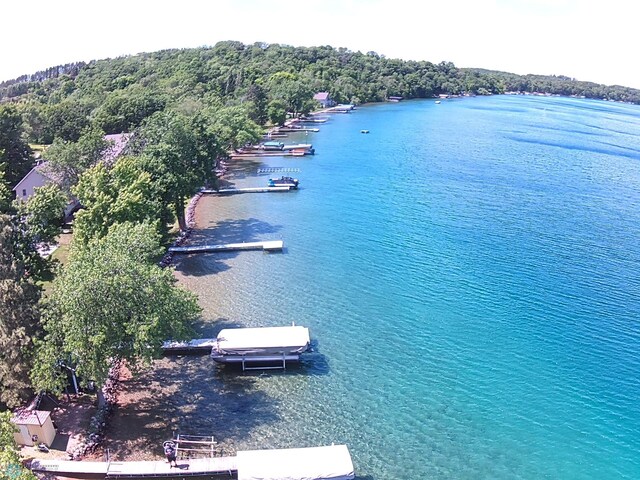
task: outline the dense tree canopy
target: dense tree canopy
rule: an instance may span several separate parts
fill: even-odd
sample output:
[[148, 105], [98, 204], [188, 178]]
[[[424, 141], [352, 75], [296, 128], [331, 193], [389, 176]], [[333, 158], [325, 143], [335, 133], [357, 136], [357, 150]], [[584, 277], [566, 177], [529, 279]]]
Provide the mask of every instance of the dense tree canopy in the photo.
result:
[[7, 105], [0, 105], [0, 164], [4, 173], [5, 181], [12, 187], [32, 168], [31, 151], [29, 146], [25, 141], [23, 137], [24, 130], [22, 118], [18, 110], [14, 105], [9, 104]]
[[67, 203], [67, 197], [57, 185], [53, 184], [49, 184], [35, 189], [35, 193], [25, 202], [17, 201], [17, 209], [26, 228], [35, 242], [46, 244], [53, 244], [56, 238], [61, 232], [64, 210]]
[[134, 157], [123, 157], [118, 160], [113, 168], [107, 168], [102, 162], [84, 173], [74, 191], [84, 208], [76, 214], [74, 229], [74, 242], [85, 244], [92, 240], [105, 236], [111, 226], [117, 223], [131, 222], [135, 223], [145, 221], [156, 222], [161, 216], [160, 193], [150, 174], [143, 170]]
[[[210, 47], [168, 50], [63, 66], [31, 76], [0, 84], [0, 100], [18, 101], [26, 122], [25, 128], [32, 141], [50, 143], [54, 138], [76, 142], [89, 123], [110, 133], [129, 131], [140, 125], [154, 112], [181, 108], [187, 102], [198, 102], [215, 98], [224, 105], [246, 104], [250, 118], [260, 123], [266, 119], [270, 102], [283, 102], [286, 109], [295, 112], [307, 111], [311, 93], [327, 90], [336, 101], [357, 103], [383, 101], [394, 95], [409, 98], [426, 98], [441, 94], [486, 94], [510, 91], [534, 91], [640, 103], [640, 91], [620, 86], [606, 86], [559, 76], [518, 75], [479, 69], [459, 69], [449, 62], [408, 61], [387, 58], [372, 52], [363, 53], [328, 46], [302, 47], [257, 43], [250, 45], [229, 41]], [[277, 117], [275, 103], [272, 109], [272, 118]]]
[[160, 268], [155, 262], [161, 252], [155, 227], [148, 223], [128, 223], [114, 224], [103, 238], [92, 239], [86, 246], [74, 245], [69, 262], [55, 282], [44, 313], [45, 341], [40, 343], [33, 376], [38, 386], [49, 390], [60, 391], [63, 387], [58, 364], [59, 359], [65, 359], [76, 366], [78, 375], [87, 381], [91, 380], [100, 385], [106, 380], [111, 361], [124, 358], [132, 368], [150, 360], [159, 353], [162, 342], [167, 339], [186, 339], [190, 332], [189, 325], [200, 314], [194, 295], [174, 286], [175, 280], [170, 270]]
[[0, 215], [0, 402], [10, 407], [14, 407], [29, 399], [33, 392], [29, 375], [33, 360], [33, 342], [40, 334], [40, 314], [37, 306], [41, 292], [27, 273], [25, 265], [21, 262], [22, 254], [18, 251], [20, 243], [19, 238], [22, 234], [14, 219], [6, 215]]

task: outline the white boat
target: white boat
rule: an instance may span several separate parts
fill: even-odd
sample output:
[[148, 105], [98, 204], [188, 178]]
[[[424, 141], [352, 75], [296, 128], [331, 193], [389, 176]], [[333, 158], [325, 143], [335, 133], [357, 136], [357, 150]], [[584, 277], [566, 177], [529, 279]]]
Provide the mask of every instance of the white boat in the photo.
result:
[[308, 328], [300, 326], [289, 326], [287, 327], [268, 327], [224, 329], [219, 333], [211, 352], [212, 359], [219, 363], [242, 363], [243, 370], [252, 369], [246, 365], [265, 364], [274, 364], [277, 366], [261, 366], [252, 368], [285, 368], [287, 361], [298, 361], [301, 354], [309, 350], [310, 346], [310, 337]]

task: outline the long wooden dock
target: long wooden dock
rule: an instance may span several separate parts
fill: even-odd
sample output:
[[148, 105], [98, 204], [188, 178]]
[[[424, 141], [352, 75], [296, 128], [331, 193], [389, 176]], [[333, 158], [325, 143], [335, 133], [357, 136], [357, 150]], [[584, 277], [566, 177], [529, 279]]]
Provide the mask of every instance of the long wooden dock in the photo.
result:
[[281, 151], [260, 151], [237, 153], [233, 153], [229, 155], [232, 158], [246, 158], [269, 157], [301, 157], [311, 155], [310, 153], [293, 151], [289, 150], [283, 150]]
[[269, 252], [274, 251], [279, 251], [283, 250], [284, 246], [283, 240], [275, 240], [271, 241], [262, 241], [224, 244], [218, 245], [205, 245], [183, 246], [175, 246], [169, 248], [169, 252], [186, 254], [195, 253], [220, 252], [255, 250], [261, 250]]
[[280, 192], [286, 192], [292, 190], [292, 186], [278, 186], [274, 187], [259, 187], [237, 188], [229, 188], [216, 190], [212, 189], [205, 189], [201, 190], [201, 193], [206, 194], [212, 194], [225, 195], [247, 193], [257, 193]]
[[178, 467], [172, 467], [165, 461], [98, 462], [88, 462], [44, 460], [32, 460], [30, 467], [31, 471], [53, 473], [57, 476], [90, 479], [142, 478], [153, 477], [157, 478], [188, 477], [213, 477], [218, 479], [229, 478], [237, 478], [237, 457], [213, 457], [197, 459], [178, 460]]

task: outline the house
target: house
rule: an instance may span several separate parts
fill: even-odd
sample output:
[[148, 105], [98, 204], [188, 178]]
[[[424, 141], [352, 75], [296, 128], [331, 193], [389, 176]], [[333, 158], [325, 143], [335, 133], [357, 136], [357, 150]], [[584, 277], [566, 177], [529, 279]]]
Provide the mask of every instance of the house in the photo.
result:
[[47, 168], [47, 161], [39, 161], [15, 186], [13, 189], [15, 193], [15, 198], [25, 201], [35, 193], [35, 189], [48, 184], [54, 181], [52, 173]]
[[[25, 201], [35, 193], [35, 189], [51, 183], [60, 183], [49, 166], [47, 160], [40, 160], [37, 165], [18, 182], [13, 189], [16, 199]], [[104, 138], [110, 145], [105, 152], [101, 161], [111, 164], [122, 154], [129, 141], [131, 134], [127, 133], [107, 135]]]
[[314, 100], [321, 104], [322, 108], [326, 108], [331, 107], [335, 105], [335, 101], [332, 100], [328, 92], [317, 92], [313, 97]]
[[14, 434], [14, 438], [17, 444], [30, 446], [42, 443], [50, 447], [54, 440], [56, 435], [56, 431], [51, 418], [51, 412], [39, 410], [30, 410], [26, 408], [16, 409], [10, 421], [17, 426], [17, 430]]

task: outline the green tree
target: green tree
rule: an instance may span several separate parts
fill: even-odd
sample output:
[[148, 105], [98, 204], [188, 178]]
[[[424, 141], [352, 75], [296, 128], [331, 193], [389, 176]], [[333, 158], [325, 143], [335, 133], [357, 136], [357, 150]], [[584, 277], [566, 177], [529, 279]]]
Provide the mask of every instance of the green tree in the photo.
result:
[[60, 392], [63, 386], [57, 362], [61, 359], [71, 359], [79, 376], [87, 381], [92, 380], [101, 386], [107, 378], [110, 364], [113, 360], [126, 360], [131, 369], [149, 362], [160, 352], [163, 341], [170, 339], [186, 339], [191, 332], [189, 326], [199, 315], [200, 310], [193, 294], [175, 286], [176, 281], [171, 270], [160, 268], [156, 262], [162, 251], [155, 228], [149, 223], [134, 224], [127, 223], [113, 225], [105, 237], [91, 240], [86, 246], [74, 245], [67, 265], [55, 281], [43, 314], [46, 337], [39, 345], [33, 377], [37, 387]]
[[67, 142], [77, 142], [82, 135], [84, 130], [89, 126], [89, 120], [88, 116], [91, 110], [90, 106], [85, 103], [75, 100], [66, 100], [54, 105], [47, 106], [45, 115], [46, 121], [46, 131], [43, 136], [44, 136], [45, 143], [49, 143], [55, 139], [58, 139]]
[[104, 132], [96, 128], [89, 128], [84, 130], [77, 142], [73, 142], [61, 140], [57, 140], [46, 150], [46, 156], [49, 162], [48, 167], [54, 172], [54, 176], [57, 180], [63, 190], [70, 191], [71, 187], [77, 184], [80, 174], [100, 161], [109, 147], [109, 143], [104, 138]]
[[8, 411], [0, 412], [0, 480], [37, 480], [37, 477], [29, 470], [22, 465], [22, 460], [16, 446], [13, 433], [18, 429], [11, 421], [12, 414]]
[[213, 155], [227, 155], [228, 152], [244, 145], [256, 142], [261, 137], [262, 129], [253, 121], [249, 118], [245, 109], [243, 106], [231, 106], [233, 107], [213, 108], [206, 109], [196, 121], [200, 120], [203, 128], [198, 132], [199, 141], [203, 141], [207, 139], [213, 140], [215, 143], [211, 145]]
[[17, 201], [18, 208], [18, 212], [22, 214], [22, 218], [32, 238], [39, 243], [51, 244], [55, 242], [56, 237], [61, 233], [61, 228], [63, 223], [64, 209], [67, 204], [67, 197], [57, 185], [53, 184], [49, 184], [42, 187], [36, 188], [34, 194], [25, 202]]
[[267, 108], [268, 98], [265, 89], [260, 85], [254, 83], [249, 87], [246, 98], [250, 105], [248, 112], [249, 118], [262, 126], [267, 120]]
[[128, 132], [140, 125], [144, 119], [157, 111], [163, 110], [166, 104], [166, 99], [161, 95], [156, 94], [138, 85], [136, 85], [125, 90], [119, 90], [111, 93], [103, 104], [98, 108], [94, 118], [95, 124], [108, 133], [115, 133]]
[[27, 400], [33, 393], [30, 377], [34, 347], [33, 342], [41, 333], [38, 303], [41, 292], [27, 272], [25, 266], [20, 260], [23, 256], [18, 251], [21, 233], [12, 218], [7, 215], [0, 215], [0, 401], [10, 407], [15, 407]]
[[148, 119], [137, 134], [132, 148], [142, 153], [138, 163], [150, 174], [160, 193], [163, 207], [162, 221], [167, 222], [170, 207], [177, 218], [181, 229], [186, 229], [185, 214], [185, 200], [191, 196], [211, 178], [217, 155], [220, 149], [218, 142], [214, 139], [206, 116], [191, 117], [175, 112], [157, 112]]
[[285, 102], [281, 100], [277, 99], [269, 102], [268, 109], [268, 117], [270, 122], [276, 125], [283, 125], [286, 120], [286, 115], [287, 111]]
[[0, 214], [6, 213], [10, 210], [11, 206], [11, 201], [12, 195], [11, 190], [9, 186], [5, 180], [5, 171], [4, 173], [5, 165], [0, 163]]
[[0, 105], [0, 163], [5, 165], [4, 169], [5, 179], [8, 184], [12, 187], [24, 177], [32, 167], [31, 149], [23, 138], [24, 131], [22, 118], [15, 105], [10, 104]]
[[84, 208], [76, 214], [74, 225], [74, 242], [85, 244], [93, 239], [105, 236], [112, 224], [127, 222], [137, 223], [145, 221], [157, 221], [161, 216], [161, 208], [160, 195], [157, 186], [152, 180], [151, 175], [143, 170], [134, 157], [120, 157], [113, 168], [109, 169], [101, 163], [86, 171], [80, 178], [78, 185], [74, 188], [74, 192]]

